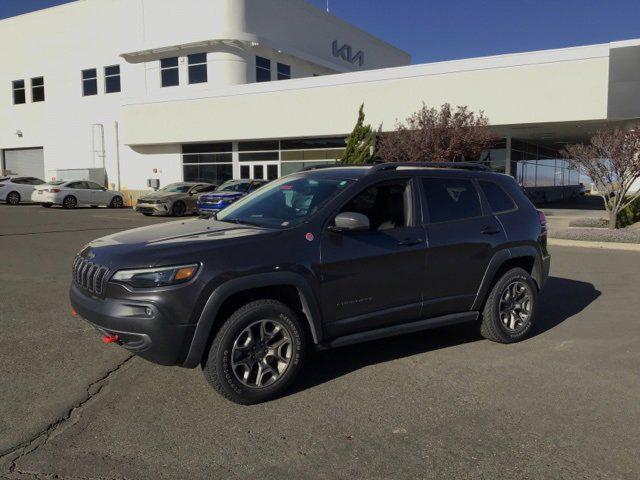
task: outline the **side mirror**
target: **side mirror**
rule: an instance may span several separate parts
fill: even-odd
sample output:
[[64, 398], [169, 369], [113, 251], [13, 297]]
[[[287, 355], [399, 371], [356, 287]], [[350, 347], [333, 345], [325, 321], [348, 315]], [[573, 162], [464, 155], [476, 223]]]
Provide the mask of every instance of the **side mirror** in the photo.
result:
[[368, 217], [360, 213], [352, 212], [344, 212], [337, 215], [334, 220], [335, 224], [332, 228], [332, 230], [342, 232], [349, 232], [366, 231], [370, 230], [370, 222]]

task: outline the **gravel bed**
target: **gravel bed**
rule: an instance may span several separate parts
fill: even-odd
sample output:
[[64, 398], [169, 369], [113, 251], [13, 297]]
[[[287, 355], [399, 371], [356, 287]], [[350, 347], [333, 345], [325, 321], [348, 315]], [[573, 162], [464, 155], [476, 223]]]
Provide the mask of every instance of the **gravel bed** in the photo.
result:
[[626, 243], [636, 243], [640, 244], [640, 230], [627, 228], [623, 229], [614, 230], [595, 228], [571, 228], [567, 229], [549, 230], [549, 237], [553, 238], [583, 241], [615, 242]]
[[608, 228], [609, 224], [609, 220], [602, 218], [580, 218], [570, 222], [569, 227], [587, 227], [604, 228]]

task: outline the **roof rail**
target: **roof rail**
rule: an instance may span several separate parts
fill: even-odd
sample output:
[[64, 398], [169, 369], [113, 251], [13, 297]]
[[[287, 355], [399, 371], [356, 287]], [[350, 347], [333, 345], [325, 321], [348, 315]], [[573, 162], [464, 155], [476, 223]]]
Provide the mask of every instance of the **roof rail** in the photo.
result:
[[373, 166], [369, 173], [372, 173], [389, 170], [395, 170], [401, 167], [431, 168], [457, 169], [475, 171], [490, 171], [490, 169], [485, 166], [478, 163], [466, 162], [388, 162]]
[[351, 164], [333, 163], [335, 164], [330, 164], [314, 165], [305, 167], [299, 171], [301, 172], [310, 171], [322, 169], [333, 168], [356, 168], [371, 167], [379, 164], [365, 163], [357, 163]]

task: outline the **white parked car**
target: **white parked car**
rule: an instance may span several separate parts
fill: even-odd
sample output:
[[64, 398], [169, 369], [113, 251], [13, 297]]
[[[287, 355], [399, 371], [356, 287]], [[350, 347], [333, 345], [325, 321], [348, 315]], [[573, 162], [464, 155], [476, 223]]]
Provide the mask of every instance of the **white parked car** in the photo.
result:
[[45, 182], [34, 177], [17, 177], [0, 177], [0, 201], [3, 201], [10, 205], [17, 205], [21, 203], [31, 203], [32, 195], [36, 186], [43, 185]]
[[73, 180], [71, 181], [54, 181], [38, 186], [31, 196], [32, 201], [38, 203], [47, 208], [53, 205], [60, 205], [67, 209], [71, 209], [80, 206], [90, 206], [95, 207], [103, 205], [112, 208], [122, 208], [124, 205], [124, 196], [121, 192], [109, 190], [95, 182], [83, 180]]

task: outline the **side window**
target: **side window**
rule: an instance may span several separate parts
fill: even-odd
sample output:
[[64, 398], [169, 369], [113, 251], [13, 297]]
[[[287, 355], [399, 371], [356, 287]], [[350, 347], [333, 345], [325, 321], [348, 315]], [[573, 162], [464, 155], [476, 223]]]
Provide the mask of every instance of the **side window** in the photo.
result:
[[103, 187], [100, 185], [94, 182], [85, 182], [85, 183], [89, 189], [94, 190], [102, 190]]
[[31, 184], [36, 186], [45, 184], [46, 183], [42, 180], [37, 178], [31, 178]]
[[492, 210], [492, 212], [496, 214], [513, 210], [517, 207], [512, 199], [504, 190], [504, 189], [494, 182], [486, 181], [479, 181], [482, 190]]
[[363, 214], [369, 218], [372, 231], [381, 231], [390, 230], [407, 226], [411, 224], [411, 189], [408, 179], [399, 181], [387, 182], [372, 186], [360, 193], [342, 208], [341, 212], [354, 212]]
[[426, 203], [429, 214], [430, 223], [435, 223], [459, 220], [482, 216], [482, 211], [478, 193], [471, 180], [450, 178], [451, 179], [439, 178], [422, 178], [424, 187]]
[[195, 187], [192, 189], [193, 193], [199, 193], [210, 192], [215, 190], [215, 185], [199, 185]]
[[74, 182], [67, 185], [67, 188], [74, 189], [79, 189], [83, 188], [82, 185], [83, 182]]
[[20, 185], [24, 184], [27, 184], [26, 179], [24, 178], [14, 178], [10, 181], [14, 184], [18, 184]]

